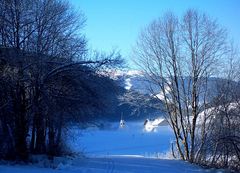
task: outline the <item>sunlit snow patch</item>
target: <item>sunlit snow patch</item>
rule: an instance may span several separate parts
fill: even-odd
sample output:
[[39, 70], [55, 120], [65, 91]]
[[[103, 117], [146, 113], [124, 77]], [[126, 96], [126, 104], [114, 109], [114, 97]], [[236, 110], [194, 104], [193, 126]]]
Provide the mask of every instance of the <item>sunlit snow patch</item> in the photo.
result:
[[146, 121], [144, 123], [144, 127], [145, 131], [150, 132], [156, 131], [156, 128], [160, 126], [160, 125], [166, 121], [166, 120], [162, 118], [158, 118], [153, 120], [146, 119]]
[[126, 90], [130, 90], [132, 86], [131, 81], [130, 77], [129, 79], [128, 77], [125, 81], [125, 88]]

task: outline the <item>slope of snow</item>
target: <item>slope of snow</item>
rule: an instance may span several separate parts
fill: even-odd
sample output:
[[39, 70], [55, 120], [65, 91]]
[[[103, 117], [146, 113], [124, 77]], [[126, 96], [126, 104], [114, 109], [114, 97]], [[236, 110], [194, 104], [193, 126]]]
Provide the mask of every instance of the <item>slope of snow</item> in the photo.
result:
[[157, 118], [153, 120], [151, 120], [147, 119], [144, 124], [145, 124], [145, 129], [147, 132], [151, 132], [158, 128], [160, 128], [158, 127], [162, 124], [161, 123], [165, 122], [165, 119], [163, 118]]
[[59, 164], [55, 169], [47, 168], [41, 168], [34, 166], [18, 166], [20, 165], [12, 166], [6, 166], [0, 165], [0, 172], [3, 173], [223, 173], [223, 170], [216, 170], [212, 169], [212, 170], [203, 169], [198, 166], [190, 164], [186, 162], [175, 160], [164, 160], [147, 158], [131, 157], [127, 156], [123, 157], [108, 157], [85, 159], [80, 159], [78, 158], [71, 160], [71, 163], [63, 164]]
[[[56, 158], [51, 162], [45, 165], [49, 168], [44, 168], [44, 164], [40, 163], [32, 165], [0, 165], [0, 173], [205, 173], [222, 173], [225, 171], [219, 170], [206, 170], [199, 167], [183, 161], [167, 159], [158, 159], [162, 158], [160, 153], [168, 152], [169, 146], [173, 136], [168, 126], [162, 126], [158, 128], [156, 132], [146, 133], [143, 129], [144, 127], [142, 122], [132, 123], [126, 122], [126, 128], [121, 129], [118, 127], [119, 123], [115, 123], [112, 127], [107, 130], [89, 129], [80, 131], [78, 127], [72, 128], [73, 136], [68, 136], [67, 140], [71, 148], [76, 152], [80, 152], [84, 150], [87, 157], [79, 157], [81, 156], [66, 158]], [[159, 152], [159, 156], [155, 154]]]
[[131, 79], [129, 78], [128, 77], [125, 81], [125, 88], [126, 90], [130, 90], [132, 86]]
[[[142, 94], [150, 94], [150, 83], [145, 79], [144, 74], [142, 71], [136, 70], [130, 70], [128, 71], [113, 71], [110, 73], [110, 77], [118, 82], [120, 85], [121, 86], [127, 90], [131, 90], [136, 91]], [[151, 86], [155, 91], [156, 87], [156, 86], [151, 84]], [[158, 87], [157, 88], [158, 90]]]
[[[167, 102], [171, 101], [170, 96], [170, 94], [169, 94], [171, 90], [169, 86], [166, 86], [165, 89], [165, 93], [167, 98]], [[157, 94], [156, 95], [155, 97], [163, 101], [165, 101], [164, 95], [163, 91], [161, 91]]]
[[126, 71], [117, 70], [113, 71], [112, 70], [111, 76], [114, 78], [120, 76], [143, 76], [143, 72], [139, 70], [130, 70]]

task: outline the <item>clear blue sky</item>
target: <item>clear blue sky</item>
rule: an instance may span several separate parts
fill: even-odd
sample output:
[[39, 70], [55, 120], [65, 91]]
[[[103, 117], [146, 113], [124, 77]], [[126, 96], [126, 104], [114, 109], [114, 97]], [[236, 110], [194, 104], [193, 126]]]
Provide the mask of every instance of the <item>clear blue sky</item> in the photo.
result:
[[84, 31], [88, 40], [89, 45], [91, 48], [103, 51], [109, 51], [113, 49], [118, 49], [121, 53], [128, 61], [131, 67], [132, 64], [130, 58], [132, 49], [142, 28], [143, 28], [153, 20], [161, 16], [167, 11], [171, 11], [178, 15], [182, 15], [188, 8], [194, 8], [206, 13], [212, 17], [217, 19], [220, 24], [227, 28], [232, 38], [238, 43], [240, 43], [240, 0], [69, 0], [76, 8], [81, 9], [88, 19]]

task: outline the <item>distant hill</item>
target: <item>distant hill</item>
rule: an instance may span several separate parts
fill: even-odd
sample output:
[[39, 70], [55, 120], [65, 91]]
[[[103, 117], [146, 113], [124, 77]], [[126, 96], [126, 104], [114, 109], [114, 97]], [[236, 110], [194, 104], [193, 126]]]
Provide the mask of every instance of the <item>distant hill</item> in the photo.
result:
[[[110, 86], [115, 85], [114, 87], [107, 87], [110, 88], [106, 90], [106, 86], [102, 91], [104, 96], [111, 99], [107, 100], [106, 109], [102, 113], [106, 119], [113, 121], [119, 121], [122, 115], [125, 120], [143, 120], [147, 118], [154, 118], [163, 116], [165, 112], [156, 109], [148, 105], [140, 107], [140, 108], [127, 103], [122, 104], [118, 98], [129, 92], [133, 92], [137, 95], [136, 100], [138, 96], [145, 98], [152, 103], [160, 101], [153, 96], [152, 92], [160, 98], [161, 98], [161, 89], [156, 85], [146, 80], [144, 74], [140, 71], [133, 70], [135, 71], [118, 71], [111, 74], [111, 79]], [[211, 102], [213, 98], [217, 95], [218, 89], [218, 85], [225, 82], [229, 82], [224, 79], [212, 77], [208, 79], [208, 87], [207, 93], [208, 97], [208, 101]], [[186, 86], [191, 78], [189, 77], [185, 77], [184, 80]], [[203, 102], [203, 97], [199, 97], [199, 103]], [[202, 89], [205, 89], [206, 86], [202, 86]], [[164, 108], [159, 108], [162, 110]], [[234, 83], [233, 81], [230, 82]]]
[[[161, 93], [161, 88], [148, 80], [146, 80], [146, 77], [145, 77], [143, 72], [134, 70], [132, 71], [121, 72], [117, 72], [113, 75], [113, 79], [117, 81], [121, 87], [125, 88], [127, 90], [135, 91], [141, 93], [141, 94], [145, 94], [152, 95], [152, 93], [156, 94], [156, 95]], [[221, 83], [226, 82], [226, 79], [212, 77], [208, 79], [207, 88], [208, 88], [208, 92], [211, 96], [211, 98], [215, 96], [217, 92], [217, 84]], [[185, 86], [187, 86], [190, 80], [190, 77], [184, 77]], [[205, 87], [207, 86], [202, 86], [202, 90]], [[234, 84], [234, 81], [230, 81], [233, 82]]]

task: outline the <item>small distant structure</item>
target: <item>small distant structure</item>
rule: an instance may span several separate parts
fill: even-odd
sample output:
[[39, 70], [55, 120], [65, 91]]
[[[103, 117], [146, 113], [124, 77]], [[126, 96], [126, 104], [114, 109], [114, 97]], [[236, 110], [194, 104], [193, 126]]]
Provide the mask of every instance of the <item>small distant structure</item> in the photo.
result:
[[144, 127], [147, 132], [151, 132], [155, 130], [156, 130], [156, 128], [160, 126], [164, 126], [168, 124], [166, 119], [161, 118], [158, 118], [154, 119], [146, 119], [144, 122]]
[[122, 117], [122, 116], [121, 114], [120, 127], [120, 128], [124, 128], [125, 126], [125, 122]]

